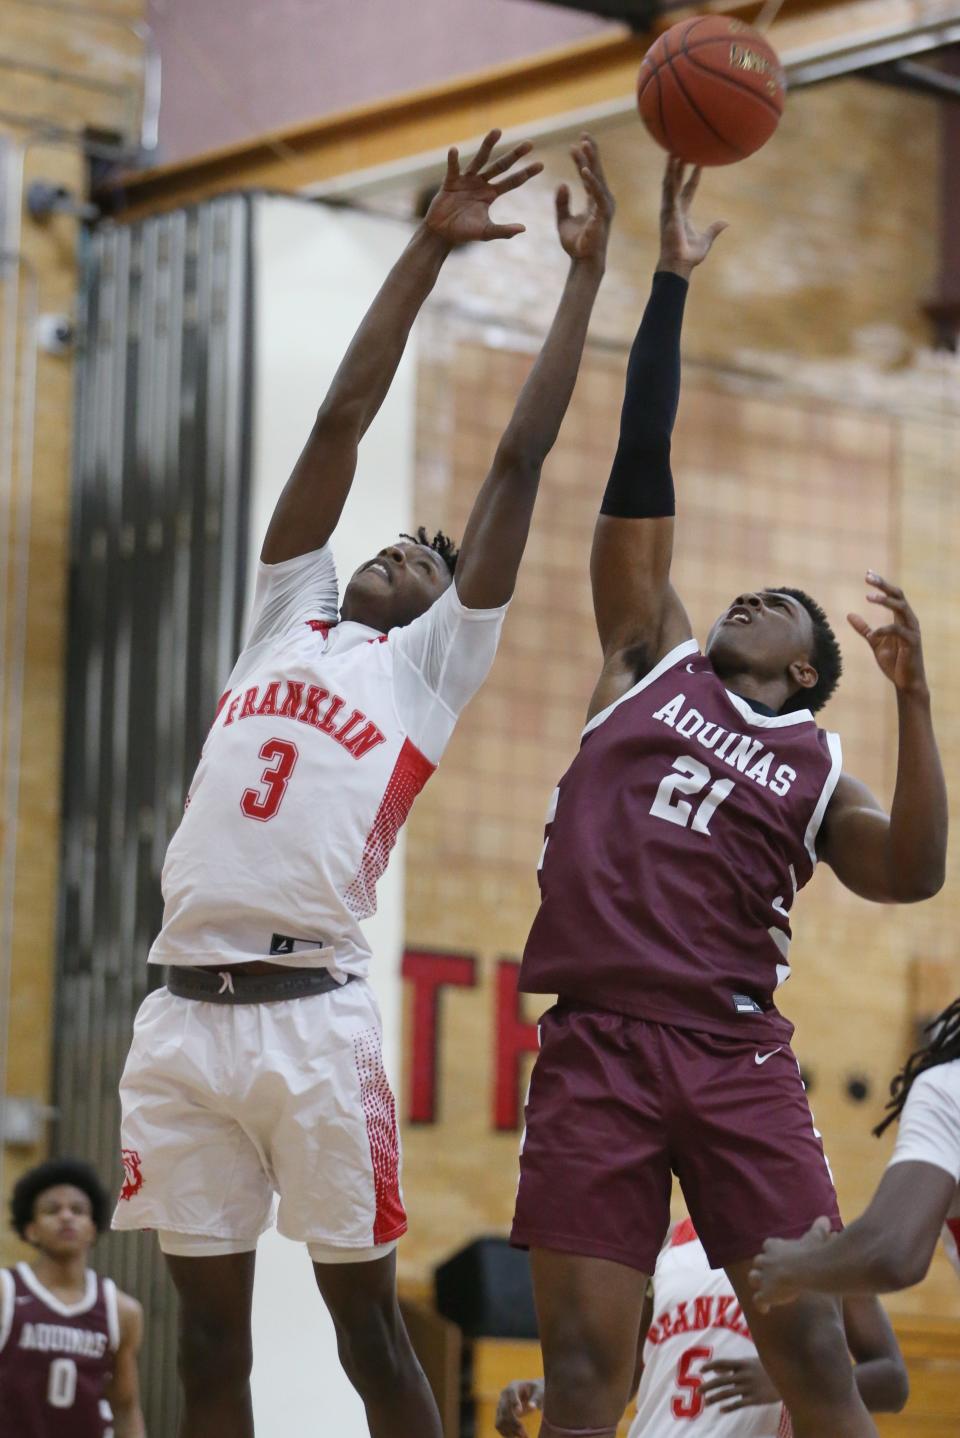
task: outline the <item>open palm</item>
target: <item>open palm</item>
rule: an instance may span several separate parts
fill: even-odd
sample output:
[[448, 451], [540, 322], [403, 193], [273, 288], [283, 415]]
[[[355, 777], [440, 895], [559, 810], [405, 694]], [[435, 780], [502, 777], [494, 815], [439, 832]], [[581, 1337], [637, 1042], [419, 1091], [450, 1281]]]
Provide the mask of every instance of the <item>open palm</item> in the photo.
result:
[[715, 240], [727, 226], [725, 221], [714, 222], [701, 231], [691, 222], [690, 209], [699, 184], [701, 170], [695, 167], [685, 180], [686, 168], [684, 162], [671, 156], [667, 162], [663, 183], [660, 220], [661, 242], [660, 268], [691, 270], [705, 259]]
[[473, 241], [511, 238], [525, 231], [522, 224], [497, 224], [490, 217], [490, 207], [500, 196], [519, 187], [541, 172], [543, 165], [536, 161], [510, 174], [505, 173], [533, 148], [527, 141], [518, 145], [488, 166], [488, 160], [502, 132], [495, 129], [487, 134], [474, 158], [465, 169], [461, 170], [458, 150], [455, 146], [448, 151], [447, 169], [442, 186], [432, 201], [426, 216], [426, 225], [453, 247]]
[[579, 143], [571, 147], [571, 154], [584, 186], [587, 203], [585, 213], [573, 214], [570, 209], [571, 195], [569, 185], [563, 184], [557, 189], [556, 200], [558, 234], [564, 251], [575, 261], [604, 261], [615, 204], [604, 174], [597, 146], [589, 135], [584, 134]]

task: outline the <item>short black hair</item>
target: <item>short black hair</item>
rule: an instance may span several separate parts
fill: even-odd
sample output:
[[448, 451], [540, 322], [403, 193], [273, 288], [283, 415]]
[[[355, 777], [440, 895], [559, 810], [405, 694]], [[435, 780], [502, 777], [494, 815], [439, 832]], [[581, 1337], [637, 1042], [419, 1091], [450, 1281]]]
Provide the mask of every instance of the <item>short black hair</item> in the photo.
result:
[[886, 1115], [873, 1131], [879, 1137], [888, 1126], [900, 1117], [914, 1081], [921, 1073], [944, 1063], [960, 1059], [960, 996], [925, 1026], [924, 1032], [931, 1034], [929, 1041], [910, 1055], [904, 1066], [893, 1078], [890, 1085], [890, 1098], [886, 1107]]
[[455, 542], [441, 530], [437, 531], [431, 539], [425, 526], [421, 525], [417, 530], [415, 535], [401, 533], [400, 538], [419, 544], [437, 553], [445, 563], [450, 574], [454, 574], [459, 554], [459, 550]]
[[12, 1225], [21, 1239], [25, 1239], [27, 1226], [33, 1221], [36, 1201], [47, 1190], [60, 1185], [70, 1185], [84, 1192], [90, 1200], [93, 1220], [98, 1232], [106, 1231], [109, 1219], [109, 1199], [104, 1187], [92, 1166], [84, 1161], [71, 1158], [49, 1160], [30, 1170], [21, 1177], [13, 1189], [10, 1205]]
[[785, 594], [795, 599], [805, 608], [812, 621], [814, 640], [810, 660], [818, 674], [818, 681], [812, 688], [800, 690], [782, 706], [781, 714], [806, 709], [815, 713], [825, 705], [837, 688], [843, 669], [840, 646], [824, 610], [813, 598], [800, 589], [788, 586], [769, 586], [769, 592]]

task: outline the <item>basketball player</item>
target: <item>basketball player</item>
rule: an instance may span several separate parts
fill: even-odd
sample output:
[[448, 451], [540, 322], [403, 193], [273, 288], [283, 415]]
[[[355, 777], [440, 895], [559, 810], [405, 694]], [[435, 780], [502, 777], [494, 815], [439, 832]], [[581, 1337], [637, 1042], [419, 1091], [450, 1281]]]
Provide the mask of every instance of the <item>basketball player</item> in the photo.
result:
[[878, 1136], [899, 1117], [899, 1132], [894, 1152], [875, 1194], [863, 1215], [834, 1238], [821, 1217], [804, 1237], [793, 1241], [769, 1239], [754, 1263], [751, 1278], [758, 1304], [765, 1309], [811, 1291], [848, 1294], [889, 1292], [914, 1286], [926, 1276], [940, 1234], [951, 1262], [960, 1276], [960, 997], [929, 1024], [930, 1042], [915, 1052], [892, 1082], [887, 1115], [874, 1131]]
[[[643, 1308], [632, 1391], [637, 1393], [637, 1409], [627, 1438], [677, 1438], [696, 1423], [695, 1434], [713, 1438], [785, 1438], [791, 1432], [788, 1414], [762, 1366], [735, 1295], [723, 1270], [712, 1270], [690, 1219], [678, 1222], [660, 1253]], [[873, 1411], [901, 1411], [910, 1392], [907, 1371], [894, 1334], [883, 1308], [876, 1299], [851, 1299], [844, 1304], [845, 1332], [854, 1361], [854, 1380], [867, 1407]], [[543, 1384], [539, 1379], [512, 1383], [501, 1394], [495, 1424], [504, 1438], [524, 1438], [522, 1415], [542, 1408]]]
[[697, 231], [689, 216], [697, 181], [671, 160], [664, 181], [660, 259], [649, 303], [629, 361], [618, 451], [595, 531], [591, 576], [604, 661], [578, 754], [553, 797], [541, 865], [541, 904], [526, 947], [520, 989], [560, 995], [541, 1023], [541, 1049], [532, 1077], [513, 1237], [530, 1250], [546, 1370], [544, 1437], [613, 1435], [628, 1395], [645, 1286], [666, 1229], [673, 1170], [712, 1265], [725, 1267], [767, 1370], [789, 1409], [798, 1438], [863, 1438], [876, 1432], [852, 1380], [838, 1306], [815, 1294], [764, 1315], [756, 1305], [747, 1275], [766, 1237], [799, 1237], [821, 1213], [839, 1227], [836, 1196], [773, 991], [789, 975], [790, 908], [822, 859], [848, 889], [873, 901], [910, 902], [936, 893], [944, 877], [947, 807], [916, 618], [899, 588], [870, 573], [871, 602], [891, 610], [891, 622], [876, 627], [850, 616], [893, 688], [899, 720], [899, 764], [891, 814], [842, 769], [839, 739], [818, 729], [813, 714], [827, 701], [841, 671], [838, 644], [819, 605], [795, 587], [744, 587], [715, 622], [701, 652], [670, 576], [675, 501], [668, 454], [680, 380], [679, 339], [688, 281], [723, 226]]
[[70, 1159], [48, 1161], [24, 1174], [14, 1188], [11, 1203], [12, 1227], [38, 1254], [32, 1265], [21, 1263], [0, 1273], [0, 1434], [10, 1438], [145, 1438], [146, 1430], [140, 1405], [137, 1361], [144, 1321], [140, 1304], [86, 1266], [98, 1233], [106, 1228], [109, 1211], [107, 1195], [90, 1165]]
[[573, 215], [567, 185], [556, 194], [559, 240], [572, 262], [556, 317], [517, 403], [467, 524], [459, 559], [447, 537], [420, 534], [389, 543], [353, 574], [340, 605], [329, 543], [353, 480], [359, 443], [387, 394], [413, 323], [451, 249], [470, 241], [510, 238], [524, 227], [491, 220], [490, 205], [540, 171], [539, 163], [513, 168], [531, 149], [524, 143], [493, 162], [494, 130], [465, 170], [451, 149], [443, 187], [375, 300], [339, 368], [303, 453], [278, 503], [263, 545], [251, 631], [222, 698], [164, 866], [164, 923], [149, 959], [167, 965], [167, 985], [148, 996], [139, 1013], [121, 1088], [126, 1181], [114, 1222], [120, 1228], [156, 1228], [180, 1297], [183, 1438], [244, 1438], [252, 1433], [250, 1312], [256, 1244], [279, 1193], [279, 1232], [306, 1244], [337, 1333], [342, 1365], [363, 1401], [373, 1438], [440, 1438], [440, 1416], [402, 1324], [396, 1298], [395, 1245], [405, 1230], [394, 1102], [381, 1061], [379, 1010], [365, 978], [371, 958], [360, 922], [374, 911], [376, 883], [414, 798], [435, 769], [461, 711], [488, 673], [523, 552], [542, 470], [571, 397], [604, 261], [613, 204], [589, 137], [572, 150], [588, 198], [585, 214]]

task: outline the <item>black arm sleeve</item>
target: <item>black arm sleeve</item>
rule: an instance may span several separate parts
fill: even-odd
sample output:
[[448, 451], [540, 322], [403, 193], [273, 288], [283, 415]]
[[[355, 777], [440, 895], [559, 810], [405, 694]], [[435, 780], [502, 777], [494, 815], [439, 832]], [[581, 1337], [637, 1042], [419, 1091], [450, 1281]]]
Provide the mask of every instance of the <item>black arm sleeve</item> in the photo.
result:
[[651, 294], [629, 357], [618, 447], [601, 507], [601, 513], [619, 518], [649, 518], [671, 516], [675, 513], [674, 487], [670, 464], [671, 436], [679, 400], [681, 368], [680, 338], [688, 281], [670, 271], [658, 271], [654, 276]]

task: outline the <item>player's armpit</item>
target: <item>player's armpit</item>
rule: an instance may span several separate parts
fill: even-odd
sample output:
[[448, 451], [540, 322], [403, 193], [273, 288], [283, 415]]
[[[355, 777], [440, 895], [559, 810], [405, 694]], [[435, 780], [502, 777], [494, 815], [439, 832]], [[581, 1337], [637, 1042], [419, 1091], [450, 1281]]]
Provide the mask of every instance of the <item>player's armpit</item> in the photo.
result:
[[899, 891], [898, 876], [892, 870], [889, 840], [890, 817], [866, 786], [851, 776], [844, 773], [839, 779], [817, 840], [818, 857], [831, 867], [842, 884], [860, 897], [876, 902], [902, 902], [907, 900]]
[[674, 525], [673, 517], [623, 519], [600, 513], [596, 521], [591, 558], [591, 577], [595, 617], [605, 658], [617, 651], [641, 647], [650, 655], [650, 666], [677, 644], [691, 637], [692, 632], [687, 614], [669, 579]]

